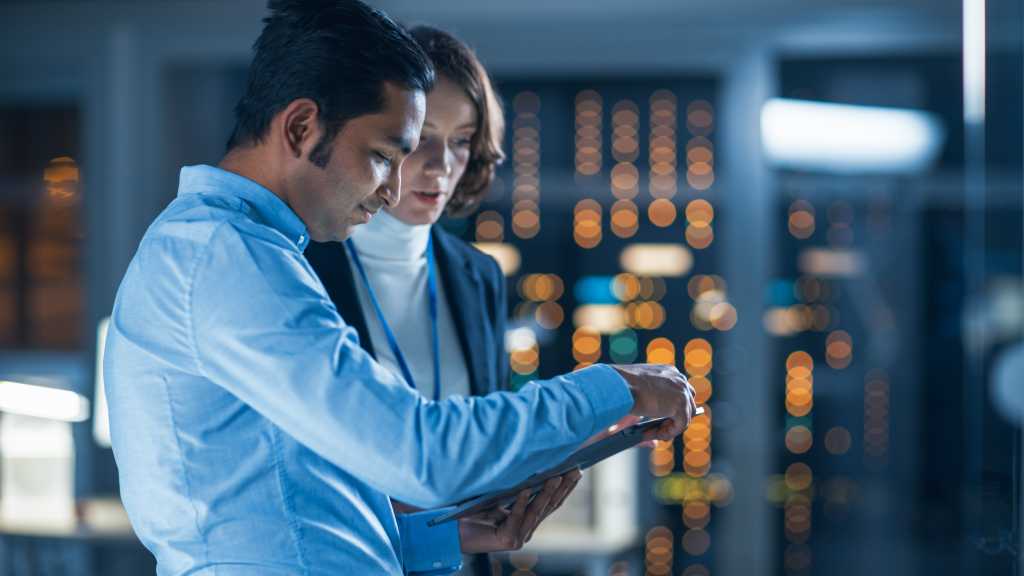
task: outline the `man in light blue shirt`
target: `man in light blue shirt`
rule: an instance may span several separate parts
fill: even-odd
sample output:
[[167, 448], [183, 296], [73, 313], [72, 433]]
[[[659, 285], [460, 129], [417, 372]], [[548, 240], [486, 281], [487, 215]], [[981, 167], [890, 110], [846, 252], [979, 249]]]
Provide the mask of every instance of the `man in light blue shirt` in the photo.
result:
[[[159, 574], [443, 574], [457, 569], [469, 539], [477, 549], [488, 546], [457, 522], [426, 528], [431, 512], [395, 516], [389, 498], [430, 509], [515, 483], [564, 459], [583, 442], [627, 414], [673, 418], [657, 432], [660, 439], [677, 436], [693, 414], [692, 390], [674, 367], [598, 365], [544, 382], [530, 383], [517, 392], [430, 402], [371, 359], [339, 315], [302, 254], [309, 240], [339, 240], [384, 204], [398, 202], [400, 162], [415, 146], [423, 119], [424, 95], [434, 78], [428, 61], [408, 35], [382, 14], [356, 1], [310, 2], [276, 0], [256, 47], [249, 86], [237, 109], [237, 127], [220, 166], [193, 166], [181, 170], [178, 196], [147, 230], [118, 290], [107, 340], [104, 370], [114, 452], [120, 471], [122, 498], [136, 532], [157, 558]], [[517, 525], [535, 525], [558, 491], [552, 484], [540, 504], [516, 503]]]

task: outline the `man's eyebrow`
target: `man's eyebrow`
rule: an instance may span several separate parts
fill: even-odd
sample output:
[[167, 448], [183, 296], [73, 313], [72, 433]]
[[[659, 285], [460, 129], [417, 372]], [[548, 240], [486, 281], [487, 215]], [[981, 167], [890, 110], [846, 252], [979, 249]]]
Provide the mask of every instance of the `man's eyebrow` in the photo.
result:
[[388, 143], [400, 150], [403, 154], [408, 155], [415, 149], [415, 144], [410, 139], [399, 136], [389, 136], [387, 139]]

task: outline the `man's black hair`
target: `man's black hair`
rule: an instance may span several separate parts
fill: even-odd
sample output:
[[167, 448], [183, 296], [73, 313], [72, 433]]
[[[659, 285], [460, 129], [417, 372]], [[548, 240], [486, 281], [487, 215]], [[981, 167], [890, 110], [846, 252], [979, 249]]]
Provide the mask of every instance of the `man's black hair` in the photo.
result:
[[264, 19], [264, 27], [253, 47], [254, 54], [245, 93], [235, 108], [236, 125], [227, 145], [228, 149], [259, 143], [266, 134], [274, 116], [296, 99], [308, 98], [317, 103], [324, 136], [311, 153], [310, 160], [319, 167], [326, 167], [334, 138], [347, 120], [379, 111], [383, 105], [383, 82], [390, 82], [410, 90], [429, 92], [434, 82], [434, 71], [430, 60], [417, 43], [404, 29], [383, 13], [357, 0], [269, 0], [270, 15]]

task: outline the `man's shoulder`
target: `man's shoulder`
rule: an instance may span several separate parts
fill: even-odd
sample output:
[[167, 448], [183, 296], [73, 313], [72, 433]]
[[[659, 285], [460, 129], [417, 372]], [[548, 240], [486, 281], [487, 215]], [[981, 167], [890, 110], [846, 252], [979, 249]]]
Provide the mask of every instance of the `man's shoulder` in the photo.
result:
[[143, 242], [152, 241], [191, 243], [207, 247], [218, 242], [253, 241], [267, 241], [283, 248], [289, 245], [284, 236], [256, 219], [249, 205], [237, 198], [215, 195], [190, 194], [177, 197], [159, 216], [147, 232]]

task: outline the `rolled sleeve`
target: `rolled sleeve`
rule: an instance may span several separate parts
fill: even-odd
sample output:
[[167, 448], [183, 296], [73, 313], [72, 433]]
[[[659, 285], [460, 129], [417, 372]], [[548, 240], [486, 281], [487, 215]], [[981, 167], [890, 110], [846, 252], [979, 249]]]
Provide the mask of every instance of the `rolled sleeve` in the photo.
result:
[[596, 433], [617, 420], [633, 408], [634, 400], [627, 384], [622, 376], [613, 367], [603, 364], [596, 364], [569, 375], [570, 378], [579, 378], [587, 387], [586, 397], [589, 401], [594, 417], [594, 427], [591, 433]]

